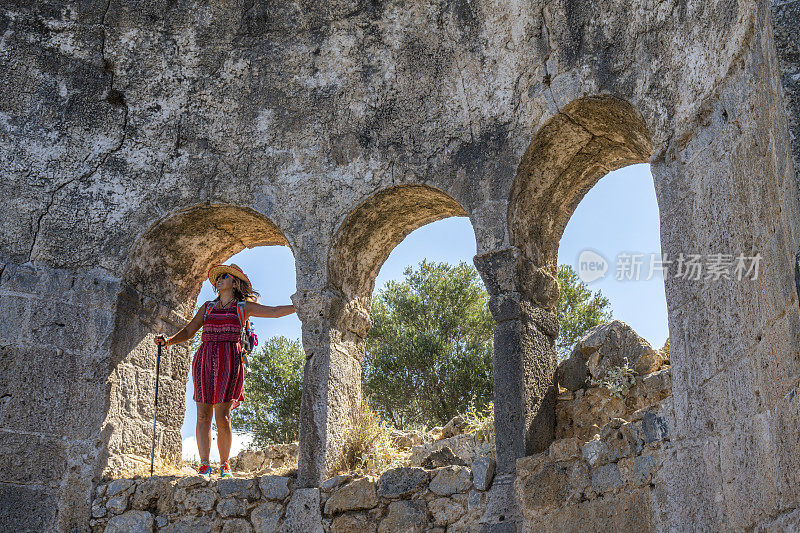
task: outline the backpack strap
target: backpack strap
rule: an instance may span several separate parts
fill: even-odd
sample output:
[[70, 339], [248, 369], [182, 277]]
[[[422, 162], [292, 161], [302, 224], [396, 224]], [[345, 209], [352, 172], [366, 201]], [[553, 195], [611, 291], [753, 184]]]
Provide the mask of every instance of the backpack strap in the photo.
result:
[[242, 328], [246, 327], [245, 317], [246, 305], [246, 301], [237, 302], [237, 313], [239, 318], [240, 324]]
[[205, 320], [211, 311], [212, 311], [216, 304], [216, 300], [212, 300], [212, 301], [206, 303], [204, 316], [204, 320]]

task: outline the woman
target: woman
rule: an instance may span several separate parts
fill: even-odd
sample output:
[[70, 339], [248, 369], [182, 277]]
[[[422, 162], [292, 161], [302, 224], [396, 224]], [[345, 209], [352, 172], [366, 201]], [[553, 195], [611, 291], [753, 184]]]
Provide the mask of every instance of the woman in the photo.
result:
[[293, 305], [269, 307], [256, 303], [257, 293], [253, 289], [249, 279], [237, 265], [215, 265], [209, 270], [208, 277], [218, 295], [216, 299], [201, 306], [191, 321], [177, 333], [168, 339], [160, 335], [156, 336], [155, 343], [167, 346], [191, 340], [202, 325], [202, 342], [192, 361], [192, 375], [194, 386], [194, 400], [197, 406], [196, 436], [201, 462], [198, 473], [206, 478], [210, 477], [209, 455], [210, 451], [212, 412], [216, 421], [220, 459], [220, 477], [231, 477], [228, 462], [232, 437], [230, 412], [243, 401], [244, 374], [241, 353], [241, 325], [237, 310], [237, 302], [245, 302], [245, 320], [251, 317], [281, 317], [295, 312]]

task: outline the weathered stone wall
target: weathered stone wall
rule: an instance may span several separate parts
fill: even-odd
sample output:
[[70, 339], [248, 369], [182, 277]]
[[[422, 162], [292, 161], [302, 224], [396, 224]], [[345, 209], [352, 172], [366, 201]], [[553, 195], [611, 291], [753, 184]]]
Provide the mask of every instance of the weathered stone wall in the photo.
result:
[[665, 490], [665, 480], [675, 475], [669, 468], [669, 458], [673, 450], [670, 430], [674, 428], [670, 402], [640, 411], [632, 421], [617, 419], [605, 425], [595, 438], [585, 443], [575, 436], [553, 441], [546, 452], [523, 458], [517, 461], [516, 492], [524, 518], [524, 530], [533, 532], [558, 531], [670, 531], [674, 522], [662, 514], [666, 498], [671, 497]]
[[[498, 525], [514, 512], [513, 483], [517, 458], [548, 449], [555, 429], [555, 262], [561, 233], [582, 196], [608, 171], [635, 162], [651, 162], [660, 212], [662, 249], [672, 260], [680, 253], [762, 255], [758, 281], [666, 279], [674, 386], [675, 431], [671, 435], [676, 476], [664, 484], [660, 511], [671, 528], [743, 529], [792, 511], [800, 499], [797, 437], [800, 315], [792, 274], [799, 218], [790, 121], [794, 119], [796, 55], [791, 46], [796, 3], [662, 2], [657, 5], [586, 1], [528, 2], [459, 1], [278, 3], [111, 2], [6, 2], [0, 9], [0, 396], [0, 457], [7, 463], [27, 462], [0, 481], [0, 519], [8, 528], [85, 529], [98, 480], [149, 456], [154, 377], [153, 333], [175, 331], [188, 317], [207, 267], [250, 245], [287, 244], [295, 255], [298, 291], [293, 298], [301, 319], [306, 353], [298, 486], [318, 487], [337, 456], [359, 393], [358, 382], [374, 274], [391, 249], [414, 228], [445, 216], [467, 214], [474, 226], [478, 252], [475, 262], [489, 290], [494, 317], [498, 478], [486, 505]], [[163, 458], [177, 458], [188, 351], [171, 348], [162, 361], [157, 452]]]
[[486, 491], [492, 481], [494, 463], [478, 459], [471, 467], [449, 466], [433, 469], [402, 467], [388, 470], [379, 477], [340, 475], [325, 481], [320, 488], [297, 488], [294, 478], [277, 476], [206, 480], [199, 476], [179, 478], [158, 476], [150, 478], [120, 479], [98, 485], [92, 507], [91, 531], [119, 532], [140, 531], [248, 532], [265, 533], [271, 532], [392, 533], [399, 531], [475, 531], [486, 506]]

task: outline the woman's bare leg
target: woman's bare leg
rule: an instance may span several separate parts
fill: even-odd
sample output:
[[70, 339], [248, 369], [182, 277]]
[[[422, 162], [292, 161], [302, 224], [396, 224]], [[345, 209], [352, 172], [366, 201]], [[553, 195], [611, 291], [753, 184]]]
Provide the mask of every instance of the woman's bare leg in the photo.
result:
[[232, 402], [214, 404], [215, 419], [217, 430], [218, 445], [221, 464], [228, 460], [232, 441], [232, 430], [230, 414], [231, 412]]
[[207, 462], [209, 461], [211, 434], [211, 426], [213, 411], [213, 405], [209, 404], [196, 402], [197, 410], [196, 437], [200, 459]]

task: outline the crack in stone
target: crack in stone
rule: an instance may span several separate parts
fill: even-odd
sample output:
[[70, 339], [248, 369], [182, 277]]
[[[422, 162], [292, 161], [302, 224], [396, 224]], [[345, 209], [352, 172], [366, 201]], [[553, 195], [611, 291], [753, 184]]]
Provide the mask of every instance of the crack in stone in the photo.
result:
[[[28, 256], [28, 262], [33, 261], [33, 255], [41, 229], [41, 225], [44, 217], [48, 215], [55, 202], [55, 197], [58, 192], [68, 185], [77, 181], [82, 181], [90, 178], [97, 173], [111, 154], [120, 150], [126, 138], [129, 108], [125, 102], [124, 97], [120, 97], [118, 102], [122, 104], [123, 110], [123, 121], [121, 131], [121, 137], [119, 143], [113, 148], [102, 156], [98, 164], [88, 171], [78, 177], [70, 179], [58, 186], [50, 192], [50, 198], [47, 205], [37, 219], [33, 237]], [[107, 0], [101, 21], [101, 25], [103, 29], [100, 50], [103, 71], [110, 73], [110, 79], [107, 99], [112, 106], [115, 106], [114, 99], [114, 90], [113, 85], [114, 77], [113, 66], [105, 57], [106, 34], [105, 23], [106, 17], [110, 7], [111, 0]], [[83, 160], [84, 163], [89, 159], [89, 154]]]
[[548, 49], [547, 54], [542, 63], [545, 73], [543, 83], [546, 87], [544, 93], [549, 95], [549, 100], [560, 113], [560, 109], [556, 102], [552, 93], [551, 84], [551, 76], [548, 70], [547, 62], [553, 51], [553, 48], [551, 40], [551, 34], [545, 13], [545, 7], [543, 6], [540, 11], [542, 19], [542, 24], [545, 31], [545, 38]]
[[98, 172], [110, 155], [120, 150], [125, 140], [126, 136], [128, 113], [128, 107], [124, 106], [123, 116], [122, 133], [119, 143], [113, 148], [102, 156], [98, 164], [91, 169], [80, 176], [68, 180], [58, 186], [50, 192], [50, 198], [47, 205], [38, 218], [31, 245], [28, 256], [28, 262], [33, 261], [33, 254], [37, 243], [41, 228], [42, 221], [49, 213], [55, 201], [56, 194], [68, 185], [77, 181], [83, 181], [90, 178]]

